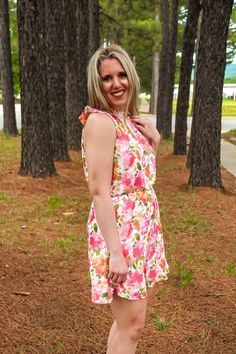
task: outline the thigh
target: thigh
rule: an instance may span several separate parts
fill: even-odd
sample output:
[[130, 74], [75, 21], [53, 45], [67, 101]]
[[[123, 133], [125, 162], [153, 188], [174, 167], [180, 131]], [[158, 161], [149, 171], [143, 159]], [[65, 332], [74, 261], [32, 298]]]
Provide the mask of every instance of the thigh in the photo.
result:
[[124, 328], [130, 326], [131, 324], [135, 324], [144, 325], [145, 321], [147, 305], [147, 301], [146, 299], [134, 300], [129, 300], [121, 297], [114, 294], [112, 303], [111, 304], [111, 308], [113, 315], [114, 316], [118, 326], [120, 326]]

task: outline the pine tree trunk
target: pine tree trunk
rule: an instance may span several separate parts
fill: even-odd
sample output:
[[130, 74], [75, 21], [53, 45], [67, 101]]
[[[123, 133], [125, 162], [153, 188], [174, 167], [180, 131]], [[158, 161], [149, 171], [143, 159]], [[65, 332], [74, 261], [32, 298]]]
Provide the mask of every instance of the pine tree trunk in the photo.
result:
[[149, 113], [157, 115], [157, 105], [158, 89], [159, 77], [160, 59], [160, 54], [159, 52], [155, 52], [153, 55], [152, 74], [152, 80], [151, 97], [150, 104]]
[[189, 4], [187, 20], [184, 33], [183, 41], [182, 56], [180, 74], [179, 87], [176, 116], [175, 126], [174, 149], [174, 154], [179, 155], [184, 155], [187, 153], [186, 149], [187, 127], [187, 117], [189, 105], [189, 98], [191, 77], [193, 60], [193, 56], [195, 44], [195, 40], [197, 35], [197, 29], [198, 21], [200, 10], [200, 0], [189, 0]]
[[3, 110], [3, 132], [8, 135], [15, 136], [18, 134], [17, 130], [15, 112], [14, 87], [13, 89], [12, 61], [11, 60], [10, 32], [9, 11], [8, 4], [8, 0], [0, 0], [0, 72], [2, 84]]
[[50, 131], [50, 124], [48, 106], [47, 74], [46, 67], [45, 30], [45, 15], [44, 0], [31, 0], [30, 2], [25, 0], [18, 0], [17, 6], [18, 16], [19, 42], [19, 47], [21, 86], [21, 101], [22, 123], [22, 152], [20, 172], [21, 175], [30, 175], [34, 177], [43, 177], [55, 175], [56, 171], [53, 162], [53, 158]]
[[[153, 54], [152, 67], [152, 77], [151, 96], [149, 109], [149, 113], [154, 114], [156, 115], [157, 111], [157, 107], [158, 89], [159, 76], [160, 60], [160, 55], [159, 51], [155, 51]], [[159, 22], [160, 21], [159, 10], [159, 6], [156, 5], [156, 8], [155, 21]]]
[[190, 173], [189, 184], [193, 186], [209, 186], [218, 188], [222, 187], [220, 168], [221, 119], [222, 96], [225, 66], [226, 64], [226, 51], [227, 37], [230, 15], [232, 10], [233, 0], [220, 0], [216, 1], [208, 0], [203, 1], [203, 15], [199, 45], [198, 62], [198, 66], [196, 82], [196, 96], [194, 106], [191, 139], [191, 156], [190, 165], [191, 171]]
[[49, 98], [49, 112], [53, 153], [54, 161], [69, 161], [67, 139], [66, 103], [65, 90], [65, 71], [64, 48], [64, 16], [63, 1], [53, 0], [47, 0], [45, 3], [45, 24], [47, 63], [48, 92]]
[[169, 1], [161, 0], [160, 3], [160, 10], [162, 17], [162, 46], [160, 54], [160, 62], [159, 75], [158, 90], [157, 111], [157, 115], [156, 126], [160, 133], [162, 132], [163, 124], [166, 115], [167, 97], [167, 87], [168, 65], [168, 55], [170, 35], [169, 24]]
[[162, 26], [162, 47], [160, 59], [160, 66], [159, 79], [158, 92], [157, 115], [157, 129], [161, 132], [164, 139], [170, 139], [172, 136], [172, 106], [174, 87], [175, 76], [176, 58], [177, 31], [178, 21], [178, 0], [170, 0], [171, 8], [170, 12], [169, 5], [169, 1], [161, 0]]
[[65, 9], [65, 26], [64, 30], [65, 48], [65, 58], [66, 80], [66, 113], [68, 125], [67, 126], [67, 137], [68, 145], [70, 149], [80, 149], [80, 145], [81, 125], [78, 118], [79, 107], [78, 102], [78, 92], [77, 81], [78, 71], [77, 48], [76, 19], [76, 0], [68, 0]]
[[[89, 50], [88, 39], [90, 34], [88, 21], [89, 17], [89, 2], [86, 0], [82, 0], [77, 3], [76, 13], [77, 31], [77, 47], [78, 69], [78, 79], [77, 83], [78, 91], [78, 116], [82, 112], [84, 108], [87, 104], [87, 68], [89, 56]], [[81, 141], [82, 125], [80, 125], [80, 133], [78, 137], [79, 145]]]
[[99, 1], [97, 0], [89, 0], [89, 58], [93, 55], [98, 48], [99, 46]]
[[167, 81], [166, 93], [167, 97], [166, 116], [163, 121], [162, 132], [162, 137], [165, 139], [170, 139], [172, 136], [172, 110], [173, 96], [175, 79], [176, 57], [177, 36], [178, 22], [178, 0], [171, 0], [171, 9], [170, 32], [170, 38], [168, 52], [168, 75], [166, 79]]

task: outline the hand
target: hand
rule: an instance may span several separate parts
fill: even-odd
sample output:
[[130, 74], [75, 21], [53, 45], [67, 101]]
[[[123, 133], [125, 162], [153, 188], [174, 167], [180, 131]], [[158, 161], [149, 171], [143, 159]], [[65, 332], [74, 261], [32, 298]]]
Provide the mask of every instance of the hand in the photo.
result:
[[117, 284], [125, 282], [127, 278], [128, 268], [125, 258], [122, 253], [118, 255], [116, 254], [110, 254], [109, 265], [109, 272], [108, 276], [109, 278], [112, 282]]
[[155, 150], [156, 150], [159, 144], [160, 140], [160, 135], [156, 128], [153, 125], [150, 120], [150, 118], [147, 118], [139, 116], [133, 116], [132, 119], [132, 121], [137, 129], [150, 141], [150, 143], [154, 149]]

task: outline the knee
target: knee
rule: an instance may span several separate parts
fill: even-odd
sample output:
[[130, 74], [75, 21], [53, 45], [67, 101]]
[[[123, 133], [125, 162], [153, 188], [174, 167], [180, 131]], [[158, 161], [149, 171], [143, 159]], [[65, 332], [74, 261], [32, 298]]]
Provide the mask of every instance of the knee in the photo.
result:
[[132, 341], [135, 342], [139, 341], [139, 340], [141, 337], [144, 330], [145, 320], [144, 318], [136, 318], [132, 323], [130, 327], [130, 336]]

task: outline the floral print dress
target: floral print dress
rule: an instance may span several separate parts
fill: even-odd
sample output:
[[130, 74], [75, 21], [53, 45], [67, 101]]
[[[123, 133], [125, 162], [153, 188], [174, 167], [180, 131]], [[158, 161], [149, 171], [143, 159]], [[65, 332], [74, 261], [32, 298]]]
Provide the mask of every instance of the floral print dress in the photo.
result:
[[[113, 121], [117, 136], [114, 150], [113, 171], [110, 191], [114, 206], [118, 230], [124, 255], [128, 265], [128, 271], [127, 280], [120, 284], [114, 284], [108, 279], [109, 263], [109, 254], [108, 249], [97, 222], [94, 207], [92, 202], [87, 225], [88, 247], [88, 256], [92, 290], [92, 302], [97, 303], [111, 303], [114, 293], [123, 298], [133, 300], [147, 298], [147, 288], [153, 286], [155, 282], [167, 279], [168, 267], [164, 252], [164, 244], [158, 202], [153, 186], [156, 178], [156, 158], [154, 150], [146, 139], [133, 124], [131, 119], [121, 117], [115, 113], [103, 112], [87, 106], [79, 118], [84, 126], [91, 113], [99, 113], [108, 114]], [[82, 158], [85, 176], [88, 183], [88, 173], [85, 148], [82, 135]]]

